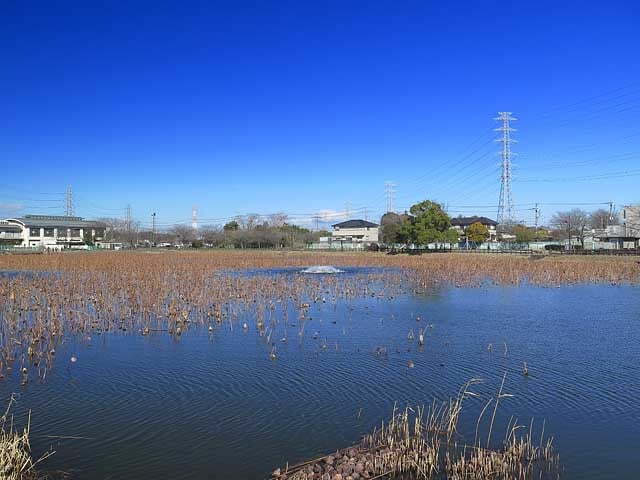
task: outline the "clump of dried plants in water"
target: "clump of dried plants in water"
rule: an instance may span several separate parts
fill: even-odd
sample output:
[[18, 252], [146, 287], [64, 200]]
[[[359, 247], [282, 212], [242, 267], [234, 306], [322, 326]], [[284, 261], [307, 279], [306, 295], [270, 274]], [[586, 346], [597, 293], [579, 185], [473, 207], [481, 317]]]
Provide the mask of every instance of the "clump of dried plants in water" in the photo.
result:
[[[501, 444], [491, 443], [491, 433], [495, 420], [495, 414], [501, 399], [511, 396], [503, 392], [504, 378], [497, 397], [487, 402], [477, 421], [476, 438], [472, 445], [461, 442], [457, 429], [465, 399], [476, 396], [471, 389], [480, 380], [472, 379], [461, 388], [457, 396], [443, 403], [434, 402], [429, 408], [409, 408], [399, 411], [394, 407], [391, 419], [362, 439], [357, 445], [292, 466], [280, 468], [273, 472], [272, 478], [280, 480], [348, 480], [393, 478], [398, 479], [481, 479], [494, 478], [520, 480], [558, 478], [560, 474], [559, 455], [554, 451], [551, 438], [545, 438], [544, 427], [539, 436], [535, 438], [533, 421], [527, 426], [520, 425], [513, 419], [509, 422], [505, 436]], [[479, 438], [478, 428], [484, 413], [490, 405], [494, 405], [487, 441], [484, 445]]]
[[36, 471], [35, 467], [41, 461], [53, 454], [53, 452], [49, 452], [35, 462], [31, 455], [31, 451], [29, 442], [30, 426], [30, 414], [26, 425], [21, 431], [13, 425], [13, 417], [10, 413], [11, 407], [15, 401], [12, 395], [6, 410], [0, 420], [0, 480], [24, 480], [41, 478]]

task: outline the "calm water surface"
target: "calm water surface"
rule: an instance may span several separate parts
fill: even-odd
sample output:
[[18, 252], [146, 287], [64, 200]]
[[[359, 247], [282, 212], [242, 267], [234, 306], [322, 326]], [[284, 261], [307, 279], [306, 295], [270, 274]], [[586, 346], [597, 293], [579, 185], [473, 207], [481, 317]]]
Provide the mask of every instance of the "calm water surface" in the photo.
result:
[[[76, 478], [213, 478], [264, 479], [275, 467], [295, 462], [350, 445], [390, 415], [393, 405], [420, 405], [455, 395], [464, 382], [477, 376], [485, 381], [474, 389], [483, 398], [467, 400], [460, 431], [472, 443], [477, 416], [484, 403], [497, 392], [503, 373], [507, 372], [506, 391], [514, 395], [501, 404], [497, 431], [502, 435], [511, 414], [527, 425], [532, 418], [552, 433], [568, 478], [637, 478], [640, 441], [640, 287], [589, 285], [557, 288], [521, 287], [449, 288], [385, 298], [367, 297], [312, 304], [302, 341], [297, 341], [300, 328], [297, 310], [292, 308], [287, 328], [282, 324], [273, 335], [277, 357], [274, 362], [250, 315], [248, 332], [242, 329], [242, 322], [225, 322], [211, 334], [203, 327], [176, 339], [163, 332], [148, 335], [113, 333], [70, 340], [57, 348], [58, 366], [48, 374], [46, 383], [20, 386], [17, 373], [0, 384], [2, 398], [18, 393], [16, 413], [32, 409], [32, 446], [36, 456], [51, 447], [57, 452], [42, 467], [74, 472]], [[417, 337], [419, 328], [426, 328], [426, 346], [421, 349], [406, 337], [411, 328]], [[269, 275], [299, 276], [295, 268], [272, 272], [250, 271], [250, 275]], [[523, 361], [529, 365], [530, 377], [522, 376]], [[386, 347], [387, 356], [375, 355], [376, 347]], [[74, 436], [78, 439], [55, 439], [48, 436]], [[347, 268], [346, 277], [358, 272]]]

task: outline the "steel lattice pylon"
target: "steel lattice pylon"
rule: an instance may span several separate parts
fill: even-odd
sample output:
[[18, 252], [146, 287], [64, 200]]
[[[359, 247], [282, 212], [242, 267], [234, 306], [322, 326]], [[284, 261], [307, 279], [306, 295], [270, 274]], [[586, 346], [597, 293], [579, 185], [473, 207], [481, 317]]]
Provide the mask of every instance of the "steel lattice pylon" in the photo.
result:
[[512, 191], [512, 156], [514, 155], [511, 151], [511, 144], [517, 142], [511, 137], [511, 133], [516, 130], [510, 127], [510, 122], [518, 119], [512, 117], [511, 112], [498, 112], [500, 116], [494, 119], [503, 123], [502, 126], [494, 130], [501, 132], [503, 136], [496, 140], [502, 143], [501, 162], [501, 186], [498, 206], [497, 221], [499, 225], [505, 225], [513, 222], [514, 218]]

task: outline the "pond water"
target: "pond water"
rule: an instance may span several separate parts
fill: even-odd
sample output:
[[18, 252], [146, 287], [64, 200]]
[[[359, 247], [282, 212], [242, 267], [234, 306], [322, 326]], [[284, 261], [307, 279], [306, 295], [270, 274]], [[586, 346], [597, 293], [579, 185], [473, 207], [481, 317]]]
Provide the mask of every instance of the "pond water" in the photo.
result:
[[[471, 377], [485, 380], [474, 389], [482, 398], [466, 400], [460, 432], [471, 443], [478, 415], [487, 400], [496, 394], [506, 371], [505, 391], [513, 395], [500, 405], [495, 430], [501, 438], [512, 414], [527, 425], [532, 418], [552, 436], [567, 478], [637, 478], [640, 422], [640, 345], [640, 288], [630, 286], [588, 285], [547, 288], [533, 286], [462, 288], [445, 287], [393, 296], [366, 296], [310, 304], [303, 337], [297, 308], [273, 333], [275, 360], [252, 322], [243, 330], [241, 322], [224, 322], [211, 334], [203, 326], [176, 338], [160, 331], [149, 335], [110, 333], [70, 339], [56, 349], [57, 364], [43, 383], [21, 384], [17, 373], [0, 383], [1, 399], [17, 392], [16, 414], [31, 409], [32, 448], [36, 457], [50, 447], [56, 452], [41, 467], [69, 471], [77, 478], [216, 478], [265, 479], [275, 467], [308, 459], [352, 444], [390, 415], [394, 404], [416, 406], [450, 398]], [[297, 276], [300, 268], [249, 274]], [[419, 330], [425, 330], [425, 346], [419, 349], [417, 339]], [[345, 269], [343, 276], [358, 275], [358, 269]], [[523, 376], [523, 362], [528, 364], [529, 376]], [[411, 329], [416, 339], [407, 339]]]

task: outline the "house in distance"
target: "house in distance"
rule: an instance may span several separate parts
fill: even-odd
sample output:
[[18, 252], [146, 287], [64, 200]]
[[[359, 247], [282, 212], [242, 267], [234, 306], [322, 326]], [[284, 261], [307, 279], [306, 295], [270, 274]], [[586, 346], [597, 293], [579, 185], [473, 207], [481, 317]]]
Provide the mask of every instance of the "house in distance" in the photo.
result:
[[452, 227], [457, 231], [461, 238], [465, 238], [465, 232], [469, 226], [477, 222], [487, 227], [489, 234], [488, 241], [493, 242], [497, 240], [497, 228], [498, 223], [495, 221], [486, 217], [478, 216], [474, 216], [470, 217], [455, 217], [451, 219]]
[[379, 225], [362, 219], [353, 219], [332, 225], [333, 229], [331, 240], [333, 242], [344, 242], [368, 244], [379, 242]]

